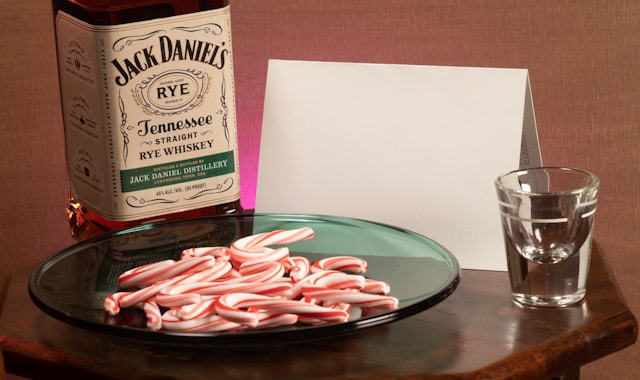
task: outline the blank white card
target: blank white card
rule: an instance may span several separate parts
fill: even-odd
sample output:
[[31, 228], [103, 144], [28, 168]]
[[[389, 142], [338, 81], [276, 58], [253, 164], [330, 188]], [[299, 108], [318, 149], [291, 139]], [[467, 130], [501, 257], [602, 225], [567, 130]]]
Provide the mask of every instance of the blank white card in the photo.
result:
[[541, 165], [541, 161], [527, 69], [506, 69], [292, 61], [273, 60], [269, 62], [264, 109], [256, 200], [256, 212], [332, 215], [351, 217], [389, 224], [417, 232], [430, 238], [447, 248], [465, 269], [506, 270], [506, 261], [494, 185], [495, 178], [501, 173], [521, 167]]

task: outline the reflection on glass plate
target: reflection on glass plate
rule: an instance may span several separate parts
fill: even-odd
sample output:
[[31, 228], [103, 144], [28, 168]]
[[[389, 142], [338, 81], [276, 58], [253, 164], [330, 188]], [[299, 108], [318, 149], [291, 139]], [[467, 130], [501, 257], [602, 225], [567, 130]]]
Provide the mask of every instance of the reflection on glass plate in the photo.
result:
[[[127, 338], [162, 344], [201, 346], [235, 343], [287, 342], [335, 336], [395, 321], [425, 310], [447, 298], [458, 286], [460, 269], [456, 258], [439, 244], [423, 236], [395, 227], [349, 218], [323, 216], [258, 214], [250, 215], [211, 217], [148, 225], [115, 233], [71, 246], [40, 264], [31, 275], [29, 286], [30, 295], [35, 304], [48, 314], [67, 323], [90, 330]], [[110, 294], [118, 290], [117, 278], [122, 272], [146, 263], [167, 259], [178, 259], [183, 249], [194, 247], [227, 245], [241, 237], [279, 229], [292, 229], [311, 226], [316, 236], [309, 240], [288, 244], [292, 256], [305, 256], [313, 262], [321, 258], [340, 255], [355, 256], [367, 260], [369, 269], [365, 276], [390, 283], [391, 295], [399, 299], [399, 308], [343, 323], [316, 325], [301, 324], [265, 329], [209, 333], [185, 333], [147, 330], [144, 312], [135, 308], [123, 310], [114, 317], [108, 316], [103, 309], [103, 301]]]

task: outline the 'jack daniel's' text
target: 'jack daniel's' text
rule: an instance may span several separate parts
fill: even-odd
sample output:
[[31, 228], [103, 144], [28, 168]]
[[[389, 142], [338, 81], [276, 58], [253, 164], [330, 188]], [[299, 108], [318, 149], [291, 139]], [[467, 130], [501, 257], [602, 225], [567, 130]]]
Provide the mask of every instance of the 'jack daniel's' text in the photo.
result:
[[[127, 58], [120, 60], [114, 58], [111, 62], [121, 75], [115, 76], [115, 83], [120, 86], [125, 86], [132, 78], [149, 69], [160, 64], [172, 61], [181, 61], [185, 60], [202, 62], [220, 70], [225, 66], [226, 58], [230, 53], [224, 46], [224, 42], [219, 45], [204, 41], [198, 40], [179, 39], [173, 40], [166, 36], [160, 36], [158, 39], [158, 44], [149, 46], [137, 51]], [[156, 52], [153, 48], [157, 48]]]

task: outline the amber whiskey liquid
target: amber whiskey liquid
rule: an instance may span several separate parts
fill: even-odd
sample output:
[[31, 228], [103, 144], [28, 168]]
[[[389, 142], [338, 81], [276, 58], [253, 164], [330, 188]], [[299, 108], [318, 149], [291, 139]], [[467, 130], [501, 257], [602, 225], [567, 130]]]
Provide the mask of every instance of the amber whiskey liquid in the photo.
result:
[[241, 210], [229, 2], [208, 0], [53, 0], [69, 181], [70, 197], [67, 213], [71, 234], [79, 240], [151, 222], [210, 215], [237, 213]]

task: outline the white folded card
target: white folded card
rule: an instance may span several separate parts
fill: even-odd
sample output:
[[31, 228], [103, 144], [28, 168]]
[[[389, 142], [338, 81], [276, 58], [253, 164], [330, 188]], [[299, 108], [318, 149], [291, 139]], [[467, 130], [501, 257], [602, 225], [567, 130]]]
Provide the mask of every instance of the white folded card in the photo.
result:
[[270, 60], [268, 70], [256, 197], [256, 212], [333, 215], [351, 217], [389, 224], [416, 232], [435, 240], [454, 254], [464, 269], [506, 270], [506, 260], [493, 180], [501, 173], [521, 167], [542, 165], [527, 70], [293, 61]]

